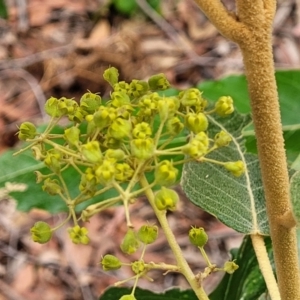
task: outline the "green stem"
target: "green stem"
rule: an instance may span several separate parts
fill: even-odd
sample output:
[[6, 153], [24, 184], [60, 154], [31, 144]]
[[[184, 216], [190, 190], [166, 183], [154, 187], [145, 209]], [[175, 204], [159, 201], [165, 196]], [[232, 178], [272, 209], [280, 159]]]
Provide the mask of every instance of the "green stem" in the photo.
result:
[[203, 247], [198, 247], [207, 265], [207, 266], [211, 268], [212, 266], [212, 265]]
[[146, 268], [150, 270], [151, 269], [162, 270], [168, 272], [180, 272], [180, 270], [178, 266], [169, 264], [161, 263], [157, 263], [151, 262], [146, 264], [145, 263]]
[[[167, 220], [165, 211], [159, 211], [156, 207], [154, 200], [154, 195], [152, 189], [145, 189], [145, 194], [154, 211], [163, 231], [164, 231], [166, 238], [173, 253], [175, 257], [176, 261], [181, 273], [183, 274], [196, 294], [199, 300], [205, 300], [210, 300], [209, 299], [202, 286], [200, 285], [185, 259], [181, 250], [171, 229], [169, 225]], [[140, 179], [140, 183], [143, 188], [149, 186], [148, 182], [145, 176], [146, 175], [142, 175]]]
[[167, 150], [156, 150], [155, 153], [156, 156], [163, 155], [183, 155], [183, 152], [181, 151], [175, 152], [174, 150], [174, 152]]

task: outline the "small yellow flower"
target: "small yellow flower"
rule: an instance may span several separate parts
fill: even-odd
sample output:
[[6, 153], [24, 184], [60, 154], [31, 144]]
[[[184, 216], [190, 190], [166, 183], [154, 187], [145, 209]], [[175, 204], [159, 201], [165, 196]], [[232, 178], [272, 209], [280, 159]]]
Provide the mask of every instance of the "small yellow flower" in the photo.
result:
[[68, 231], [70, 237], [73, 243], [78, 244], [82, 244], [86, 245], [88, 244], [90, 240], [88, 236], [87, 237], [88, 231], [85, 227], [81, 227], [77, 225], [72, 228], [69, 228]]

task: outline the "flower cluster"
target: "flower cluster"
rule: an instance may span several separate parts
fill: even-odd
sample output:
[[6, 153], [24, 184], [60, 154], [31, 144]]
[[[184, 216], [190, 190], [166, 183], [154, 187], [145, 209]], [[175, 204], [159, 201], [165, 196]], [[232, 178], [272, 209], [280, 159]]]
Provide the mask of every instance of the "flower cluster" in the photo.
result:
[[[171, 87], [164, 74], [153, 75], [147, 81], [134, 79], [130, 82], [120, 81], [117, 69], [111, 67], [104, 72], [104, 78], [113, 88], [108, 100], [103, 100], [100, 95], [90, 92], [85, 93], [80, 100], [50, 97], [45, 104], [45, 111], [52, 119], [43, 133], [39, 133], [34, 124], [26, 122], [19, 126], [19, 138], [28, 142], [35, 158], [43, 163], [50, 170], [46, 175], [36, 171], [37, 183], [42, 183], [42, 189], [50, 195], [60, 195], [69, 210], [69, 216], [59, 227], [71, 220], [75, 225], [69, 229], [69, 236], [75, 244], [89, 244], [88, 230], [78, 224], [83, 221], [88, 221], [92, 216], [109, 207], [119, 204], [124, 204], [128, 230], [121, 245], [122, 252], [129, 254], [134, 253], [140, 246], [152, 243], [157, 238], [157, 227], [148, 225], [141, 228], [137, 233], [133, 230], [128, 207], [135, 199], [149, 189], [154, 192], [153, 205], [157, 213], [165, 213], [176, 209], [179, 197], [171, 187], [180, 179], [180, 165], [193, 160], [204, 162], [216, 163], [236, 176], [241, 176], [246, 171], [243, 161], [229, 162], [215, 161], [205, 157], [212, 152], [231, 143], [232, 136], [223, 129], [212, 138], [208, 134], [210, 114], [216, 114], [221, 117], [226, 117], [234, 111], [232, 98], [228, 96], [221, 97], [212, 108], [197, 89], [191, 88], [181, 92], [176, 96], [166, 96], [163, 91]], [[31, 230], [33, 240], [40, 243], [47, 242], [56, 228], [51, 229], [49, 225], [42, 223], [37, 223]], [[78, 179], [78, 192], [76, 196], [68, 190], [68, 183], [65, 174], [71, 168], [77, 175], [72, 180]], [[105, 256], [102, 261], [103, 269], [108, 270], [120, 268], [121, 264], [114, 256]], [[141, 260], [132, 265], [134, 274], [145, 274], [150, 267]], [[192, 243], [205, 243], [205, 235], [194, 229], [190, 236]], [[62, 118], [66, 118], [71, 122], [63, 132], [55, 133], [55, 128]], [[87, 204], [78, 218], [76, 212], [77, 206], [93, 198], [94, 202]]]
[[[119, 191], [119, 196], [89, 206], [84, 209], [81, 216], [82, 221], [88, 221], [90, 217], [105, 208], [120, 203], [128, 203], [143, 192], [136, 189], [142, 174], [153, 174], [154, 181], [149, 183], [150, 187], [161, 187], [155, 196], [155, 203], [158, 210], [174, 210], [178, 201], [177, 193], [169, 188], [179, 180], [179, 166], [185, 162], [192, 160], [206, 161], [204, 157], [216, 149], [229, 145], [232, 139], [229, 133], [222, 129], [212, 140], [208, 135], [209, 120], [208, 114], [215, 113], [221, 116], [226, 116], [234, 111], [232, 99], [227, 96], [221, 97], [212, 109], [208, 110], [208, 103], [198, 89], [192, 88], [180, 92], [178, 96], [166, 97], [161, 91], [171, 86], [163, 74], [154, 75], [146, 81], [133, 80], [129, 83], [120, 80], [117, 69], [111, 67], [104, 72], [104, 77], [113, 88], [110, 98], [106, 102], [97, 94], [86, 92], [78, 102], [73, 99], [51, 97], [45, 104], [45, 111], [52, 119], [44, 133], [39, 134], [32, 123], [28, 122], [21, 124], [19, 132], [20, 139], [29, 141], [36, 159], [42, 161], [50, 169], [50, 174], [37, 173], [37, 182], [43, 182], [43, 190], [51, 195], [60, 195], [70, 209], [70, 218], [74, 216], [74, 210], [77, 205], [103, 193], [110, 189]], [[78, 172], [80, 179], [78, 183], [80, 193], [75, 198], [71, 198], [67, 190], [67, 185], [64, 180], [64, 172], [72, 167]], [[221, 163], [223, 167], [235, 176], [241, 176], [245, 170], [243, 161]], [[62, 135], [51, 133], [62, 117], [67, 117], [71, 122]], [[79, 226], [76, 219], [75, 226]]]

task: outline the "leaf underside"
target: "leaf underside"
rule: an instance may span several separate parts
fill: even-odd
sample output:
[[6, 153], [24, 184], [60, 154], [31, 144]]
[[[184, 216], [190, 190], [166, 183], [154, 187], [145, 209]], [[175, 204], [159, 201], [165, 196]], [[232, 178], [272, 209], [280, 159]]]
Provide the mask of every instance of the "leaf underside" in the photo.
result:
[[184, 165], [181, 181], [181, 185], [188, 198], [195, 204], [216, 217], [223, 223], [239, 232], [246, 234], [253, 234], [258, 233], [264, 235], [269, 235], [269, 228], [267, 218], [265, 202], [260, 171], [258, 157], [253, 154], [245, 153], [244, 139], [242, 137], [242, 130], [250, 121], [250, 117], [246, 115], [235, 114], [227, 118], [214, 118], [210, 117], [210, 124], [208, 132], [209, 137], [212, 138], [221, 130], [225, 130], [230, 133], [233, 139], [229, 146], [218, 149], [207, 156], [208, 158], [220, 161], [233, 161], [242, 160], [246, 166], [246, 172], [240, 177], [235, 177], [223, 167], [212, 163], [207, 163], [191, 162]]

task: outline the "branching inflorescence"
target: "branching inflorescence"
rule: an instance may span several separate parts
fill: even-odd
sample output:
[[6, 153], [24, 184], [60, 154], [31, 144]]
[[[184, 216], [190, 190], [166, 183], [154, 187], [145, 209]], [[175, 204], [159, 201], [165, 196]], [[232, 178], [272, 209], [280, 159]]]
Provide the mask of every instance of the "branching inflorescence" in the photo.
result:
[[[47, 223], [40, 221], [31, 228], [32, 238], [35, 242], [44, 243], [50, 240], [54, 231], [72, 220], [74, 226], [68, 230], [71, 240], [77, 244], [89, 244], [88, 230], [80, 225], [105, 209], [120, 204], [124, 205], [128, 230], [120, 246], [123, 253], [132, 254], [142, 245], [142, 253], [140, 259], [130, 264], [134, 274], [135, 285], [131, 295], [126, 295], [127, 299], [134, 299], [134, 290], [140, 276], [148, 278], [147, 273], [153, 269], [180, 272], [185, 276], [200, 299], [204, 299], [201, 280], [214, 271], [223, 270], [231, 274], [238, 266], [233, 262], [227, 262], [221, 269], [210, 263], [203, 248], [208, 237], [202, 228], [192, 228], [189, 233], [191, 243], [197, 246], [206, 260], [208, 266], [202, 274], [194, 276], [189, 269], [168, 227], [166, 219], [166, 211], [175, 210], [179, 198], [176, 192], [171, 188], [179, 179], [181, 165], [192, 160], [200, 162], [216, 163], [224, 167], [235, 176], [241, 176], [245, 168], [242, 161], [230, 162], [215, 161], [205, 157], [213, 151], [231, 143], [231, 135], [223, 130], [211, 138], [207, 133], [209, 123], [207, 115], [213, 113], [226, 117], [234, 111], [232, 98], [227, 96], [221, 97], [211, 108], [200, 91], [193, 88], [180, 92], [178, 96], [165, 96], [162, 91], [167, 89], [170, 85], [164, 75], [160, 74], [150, 77], [148, 81], [133, 80], [129, 83], [118, 80], [118, 70], [112, 67], [104, 71], [104, 77], [113, 88], [109, 101], [103, 101], [98, 94], [87, 92], [81, 98], [79, 103], [72, 99], [51, 97], [45, 104], [45, 111], [52, 119], [43, 133], [39, 133], [33, 123], [27, 122], [20, 125], [19, 138], [30, 143], [25, 149], [31, 148], [36, 159], [43, 162], [50, 171], [47, 175], [36, 171], [37, 183], [43, 183], [42, 189], [50, 195], [59, 195], [68, 208], [69, 214], [65, 221], [52, 229]], [[147, 263], [143, 260], [147, 245], [155, 241], [158, 233], [158, 226], [148, 223], [135, 231], [128, 208], [142, 194], [146, 194], [177, 260], [177, 265], [169, 265], [162, 263]], [[77, 195], [72, 197], [63, 173], [71, 167], [79, 174], [78, 191]], [[102, 257], [101, 263], [104, 270], [114, 270], [126, 265], [113, 255], [108, 254]], [[55, 127], [65, 116], [72, 122], [61, 134], [52, 133]], [[97, 199], [91, 204], [87, 204], [79, 217], [76, 212], [77, 206], [91, 199]], [[114, 190], [114, 195], [104, 199], [101, 195]]]

